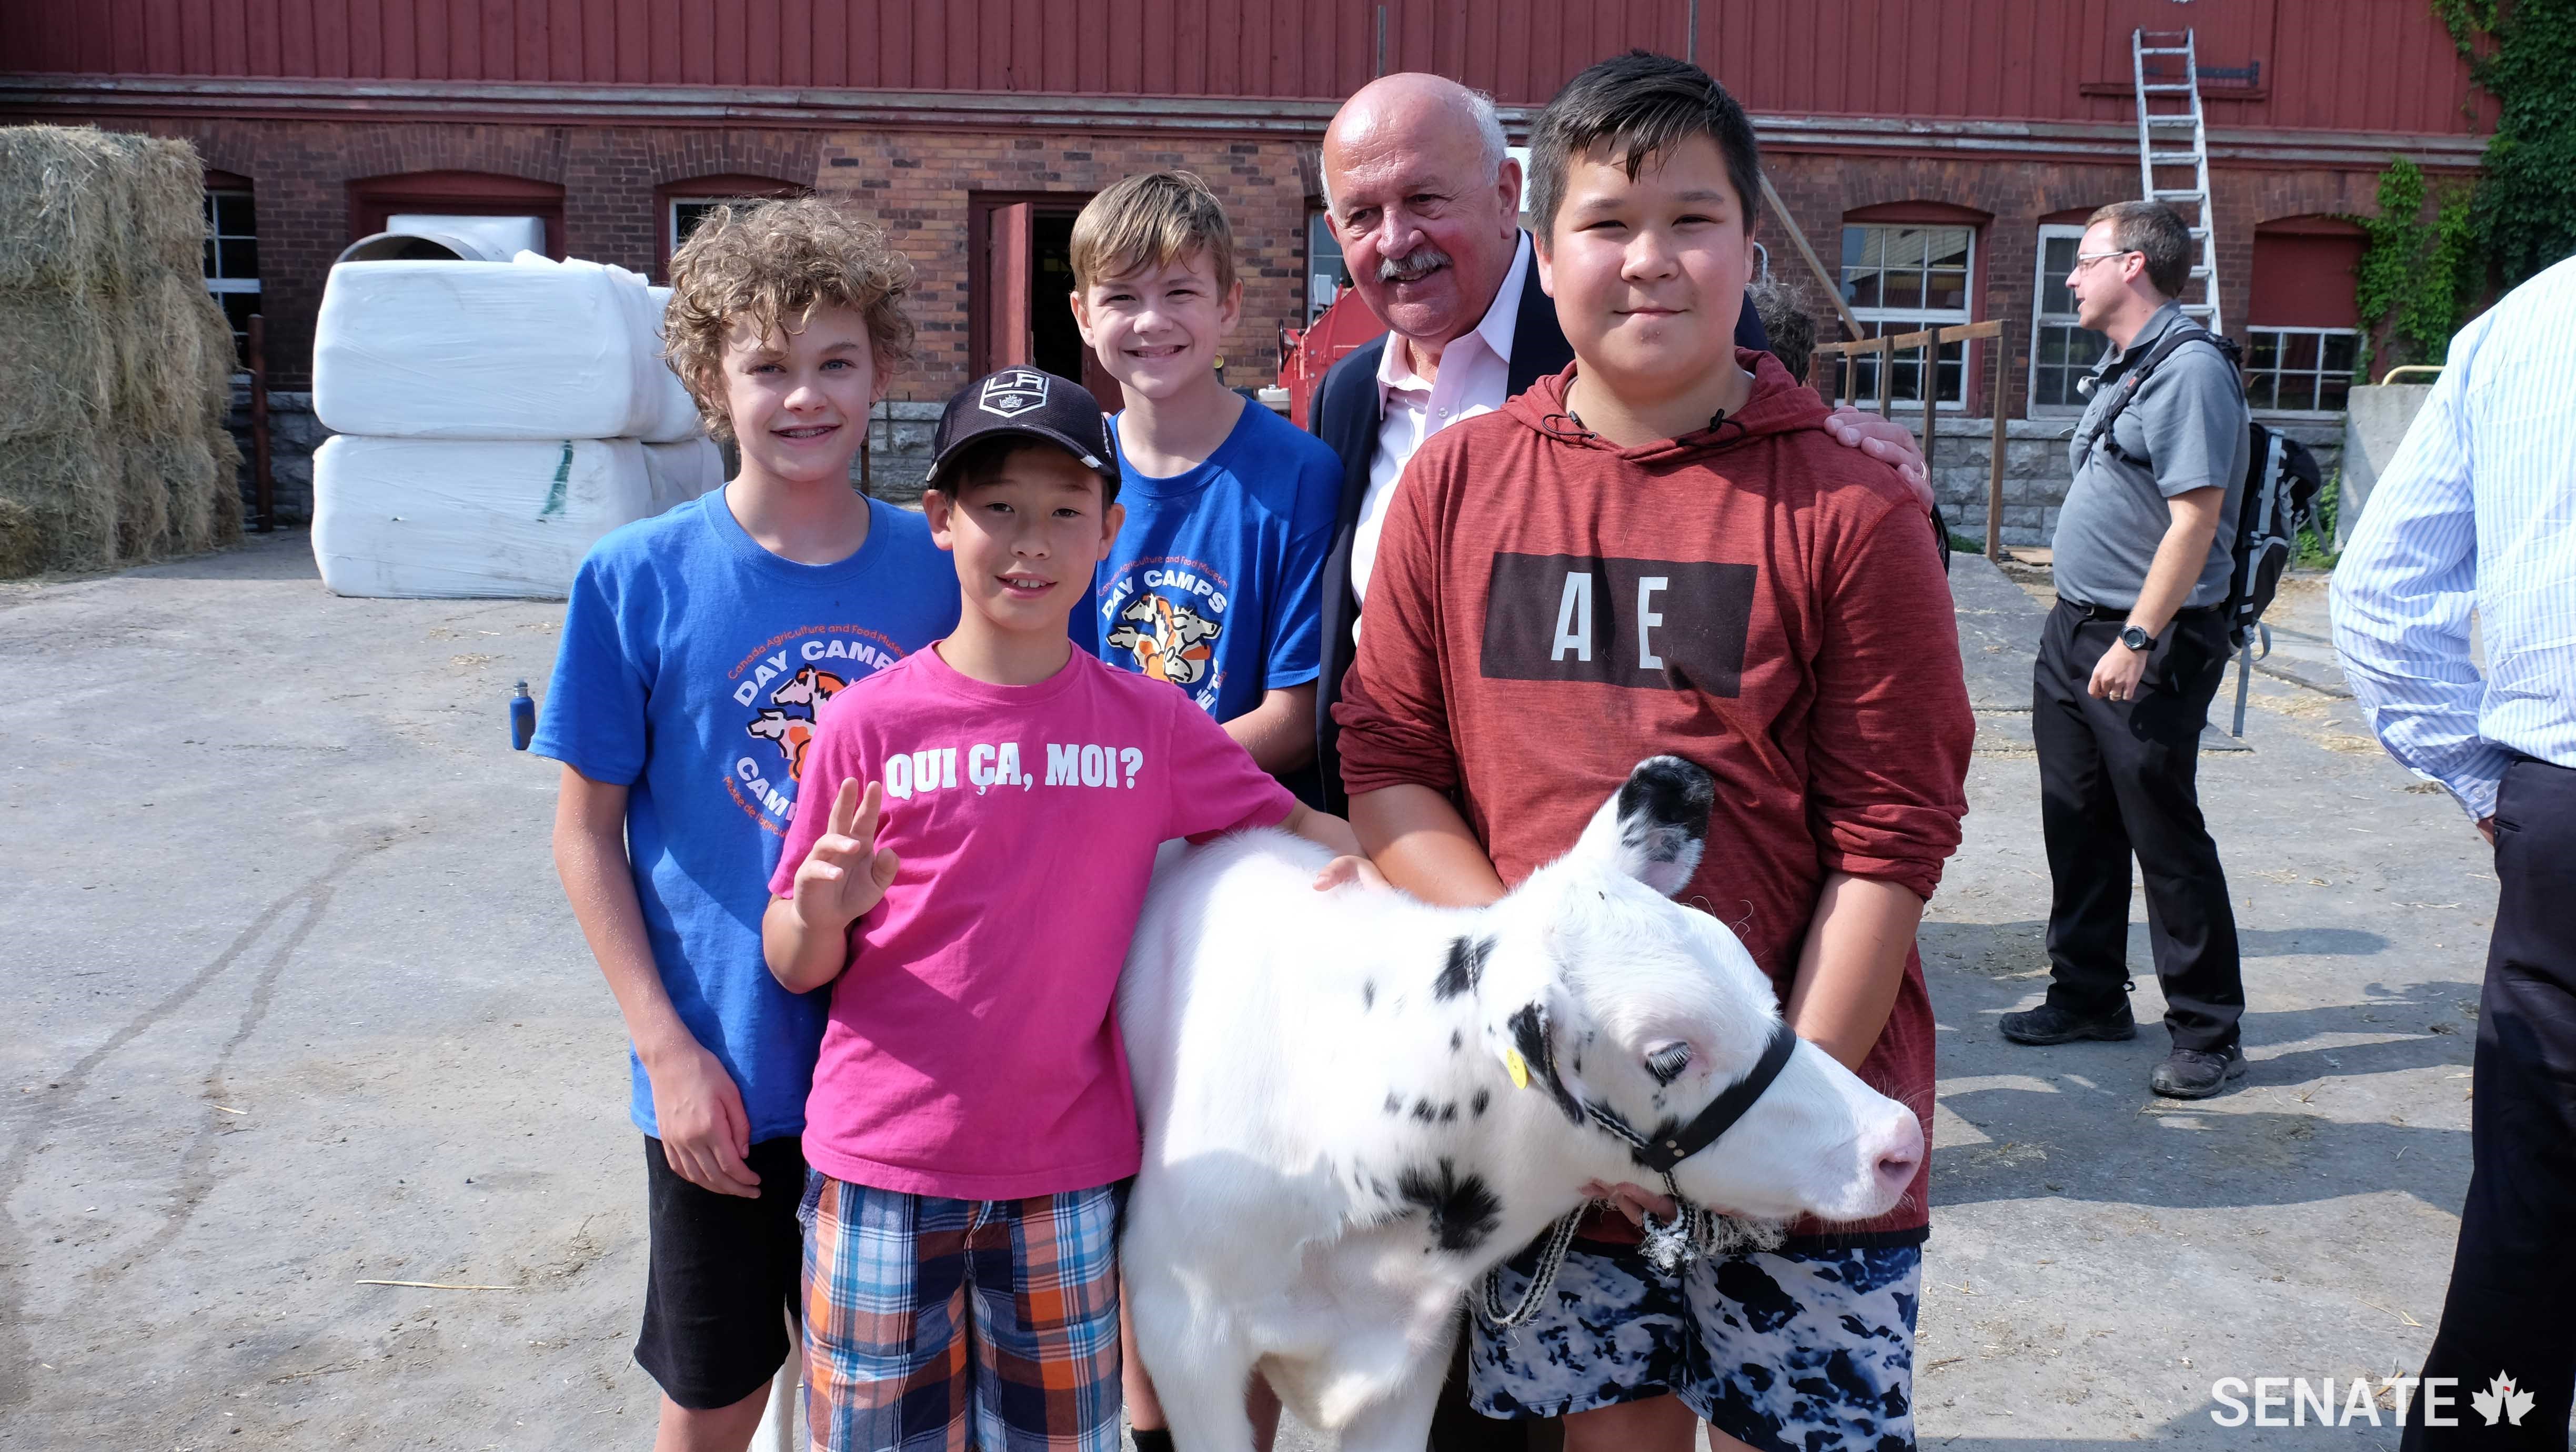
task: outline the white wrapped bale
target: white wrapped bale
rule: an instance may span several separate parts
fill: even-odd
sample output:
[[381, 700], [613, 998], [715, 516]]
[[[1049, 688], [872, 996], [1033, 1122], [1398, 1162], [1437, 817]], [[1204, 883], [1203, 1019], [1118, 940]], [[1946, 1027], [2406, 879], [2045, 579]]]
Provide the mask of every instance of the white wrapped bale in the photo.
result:
[[[690, 394], [674, 371], [665, 363], [659, 369], [656, 411], [640, 435], [649, 444], [671, 443], [704, 435], [702, 419]], [[662, 327], [672, 289], [665, 287], [648, 287], [651, 347], [658, 360], [663, 344]]]
[[323, 581], [334, 593], [349, 596], [404, 598], [564, 598], [582, 557], [607, 532], [656, 512], [644, 447], [631, 439], [524, 441], [409, 440], [340, 435], [329, 439], [315, 455], [312, 543]]
[[657, 514], [695, 499], [725, 483], [722, 453], [712, 439], [703, 436], [672, 443], [646, 443], [643, 447], [652, 484], [654, 510]]
[[593, 264], [527, 266], [511, 263], [383, 261], [343, 263], [331, 269], [317, 325], [314, 356], [315, 409], [322, 422], [338, 433], [387, 438], [535, 440], [634, 437], [659, 422], [669, 370], [657, 359], [644, 290]]

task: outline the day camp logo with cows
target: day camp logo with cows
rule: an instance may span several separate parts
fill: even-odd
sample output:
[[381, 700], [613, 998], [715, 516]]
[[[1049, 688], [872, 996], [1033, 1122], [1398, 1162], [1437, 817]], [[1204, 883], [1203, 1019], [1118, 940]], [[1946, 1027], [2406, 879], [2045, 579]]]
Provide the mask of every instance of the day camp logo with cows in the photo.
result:
[[1202, 710], [1213, 710], [1226, 675], [1214, 662], [1229, 603], [1230, 584], [1224, 576], [1202, 562], [1178, 557], [1147, 557], [1132, 562], [1096, 592], [1104, 650], [1153, 679], [1166, 680], [1187, 690]]
[[769, 639], [735, 664], [725, 685], [732, 704], [741, 709], [739, 749], [723, 781], [728, 792], [763, 828], [783, 837], [793, 815], [797, 790], [822, 704], [854, 680], [862, 679], [901, 658], [904, 652], [883, 634], [857, 625], [806, 626]]

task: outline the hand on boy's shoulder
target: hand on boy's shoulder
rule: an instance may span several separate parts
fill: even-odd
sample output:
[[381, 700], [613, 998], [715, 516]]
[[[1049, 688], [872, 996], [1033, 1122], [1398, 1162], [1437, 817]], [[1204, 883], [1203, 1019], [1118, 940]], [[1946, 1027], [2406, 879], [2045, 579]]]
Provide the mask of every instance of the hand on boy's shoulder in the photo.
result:
[[1838, 406], [1828, 417], [1824, 427], [1836, 442], [1890, 466], [1924, 512], [1928, 515], [1936, 504], [1924, 460], [1911, 430], [1895, 420], [1864, 412], [1850, 405]]

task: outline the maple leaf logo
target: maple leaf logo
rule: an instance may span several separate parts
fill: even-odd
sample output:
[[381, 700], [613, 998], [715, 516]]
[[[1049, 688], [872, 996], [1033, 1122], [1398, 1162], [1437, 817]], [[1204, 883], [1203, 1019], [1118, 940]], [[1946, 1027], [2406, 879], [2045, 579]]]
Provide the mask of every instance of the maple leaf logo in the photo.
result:
[[2483, 1418], [2486, 1426], [2493, 1427], [2502, 1419], [2518, 1427], [2535, 1402], [2535, 1394], [2517, 1388], [2509, 1375], [2500, 1372], [2485, 1391], [2473, 1392], [2470, 1399], [2474, 1408]]

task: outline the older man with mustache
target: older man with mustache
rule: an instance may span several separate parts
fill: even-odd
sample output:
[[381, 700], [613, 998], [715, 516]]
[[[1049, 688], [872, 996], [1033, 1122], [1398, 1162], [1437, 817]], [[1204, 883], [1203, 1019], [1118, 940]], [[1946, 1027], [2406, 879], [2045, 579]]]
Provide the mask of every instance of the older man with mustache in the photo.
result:
[[[1316, 393], [1309, 424], [1344, 460], [1345, 478], [1338, 532], [1325, 567], [1321, 672], [1317, 692], [1318, 767], [1325, 803], [1345, 812], [1333, 712], [1353, 651], [1379, 531], [1404, 465], [1431, 433], [1489, 411], [1573, 360], [1550, 299], [1536, 282], [1531, 240], [1517, 225], [1522, 177], [1491, 100], [1443, 76], [1401, 72], [1378, 79], [1354, 94], [1330, 122], [1321, 150], [1330, 219], [1356, 293], [1391, 332], [1334, 364]], [[1843, 408], [1831, 425], [1838, 440], [1890, 463], [1914, 486], [1928, 512], [1933, 500], [1919, 449], [1904, 425]], [[1749, 297], [1738, 321], [1737, 345], [1767, 351], [1767, 340]]]

